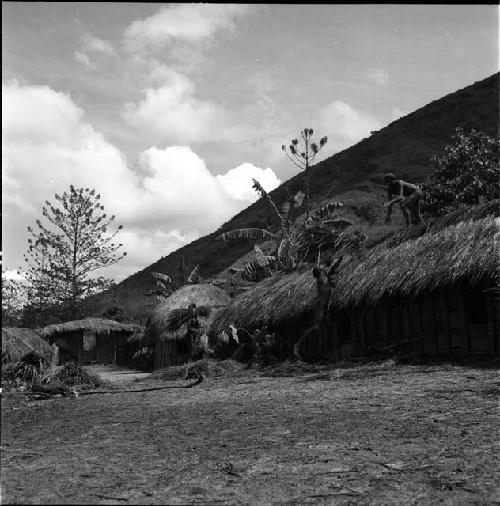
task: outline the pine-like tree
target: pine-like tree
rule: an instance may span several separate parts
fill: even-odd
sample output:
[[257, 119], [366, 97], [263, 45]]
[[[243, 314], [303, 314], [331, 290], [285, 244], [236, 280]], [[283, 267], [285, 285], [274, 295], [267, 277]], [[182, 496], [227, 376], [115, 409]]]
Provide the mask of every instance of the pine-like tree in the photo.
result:
[[126, 252], [117, 252], [122, 245], [113, 242], [118, 231], [122, 229], [122, 224], [113, 231], [109, 230], [116, 216], [108, 217], [104, 212], [104, 207], [94, 189], [75, 188], [71, 184], [70, 191], [55, 195], [56, 204], [47, 201], [41, 212], [51, 225], [44, 225], [40, 219], [36, 220], [38, 231], [28, 228], [32, 238], [28, 239], [29, 247], [24, 257], [27, 264], [26, 276], [35, 295], [40, 299], [40, 303], [52, 305], [67, 318], [77, 317], [80, 302], [90, 295], [108, 288], [112, 282], [102, 277], [91, 277], [93, 272], [116, 263], [125, 256]]
[[327, 136], [322, 137], [318, 144], [312, 140], [313, 130], [312, 128], [305, 128], [301, 133], [301, 140], [295, 139], [292, 140], [287, 150], [286, 145], [282, 145], [282, 149], [291, 161], [299, 168], [304, 171], [304, 181], [306, 216], [309, 217], [310, 205], [310, 193], [309, 168], [314, 162], [316, 156], [322, 148], [326, 145], [328, 140]]

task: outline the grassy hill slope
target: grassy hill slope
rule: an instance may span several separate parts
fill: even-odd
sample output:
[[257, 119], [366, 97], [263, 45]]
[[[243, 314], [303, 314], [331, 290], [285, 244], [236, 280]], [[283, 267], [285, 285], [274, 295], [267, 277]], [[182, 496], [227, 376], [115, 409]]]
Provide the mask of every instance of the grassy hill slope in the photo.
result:
[[[383, 216], [382, 203], [385, 197], [382, 177], [385, 172], [393, 172], [402, 178], [412, 182], [423, 182], [434, 170], [430, 159], [433, 154], [442, 154], [457, 126], [467, 129], [476, 128], [494, 137], [498, 137], [499, 119], [499, 73], [433, 102], [394, 122], [351, 147], [311, 167], [311, 199], [314, 207], [334, 198], [347, 204], [346, 211], [352, 218], [370, 223], [380, 223]], [[220, 233], [231, 229], [249, 227], [262, 227], [273, 222], [265, 201], [260, 200], [239, 213], [213, 233], [198, 239], [122, 281], [112, 293], [106, 292], [88, 301], [87, 313], [98, 314], [108, 307], [118, 303], [125, 311], [136, 318], [144, 321], [157, 303], [156, 299], [145, 297], [144, 292], [153, 288], [155, 283], [150, 272], [176, 273], [182, 256], [188, 273], [196, 264], [200, 264], [200, 274], [205, 278], [219, 274], [251, 249], [251, 244], [245, 240], [227, 244], [214, 240]], [[277, 203], [285, 200], [287, 193], [303, 188], [303, 172], [284, 183], [270, 194]]]

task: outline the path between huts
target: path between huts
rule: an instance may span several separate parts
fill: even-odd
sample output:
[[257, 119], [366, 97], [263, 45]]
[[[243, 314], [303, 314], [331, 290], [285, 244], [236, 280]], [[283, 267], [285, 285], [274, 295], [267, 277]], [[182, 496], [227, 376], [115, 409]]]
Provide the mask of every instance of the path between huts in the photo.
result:
[[84, 366], [83, 369], [92, 374], [99, 376], [102, 380], [111, 384], [123, 386], [124, 384], [138, 380], [147, 379], [152, 374], [116, 365], [94, 364], [92, 365]]
[[[22, 396], [6, 396], [2, 403], [2, 499], [3, 503], [72, 504], [377, 504], [495, 504], [500, 501], [499, 410], [500, 379], [497, 369], [447, 365], [420, 366], [398, 365], [391, 363], [339, 369], [324, 367], [314, 372], [281, 368], [265, 371], [246, 371], [210, 377], [194, 388], [91, 396], [57, 398], [47, 401], [26, 402]], [[152, 384], [148, 378], [135, 384]], [[156, 384], [170, 383], [155, 379]]]

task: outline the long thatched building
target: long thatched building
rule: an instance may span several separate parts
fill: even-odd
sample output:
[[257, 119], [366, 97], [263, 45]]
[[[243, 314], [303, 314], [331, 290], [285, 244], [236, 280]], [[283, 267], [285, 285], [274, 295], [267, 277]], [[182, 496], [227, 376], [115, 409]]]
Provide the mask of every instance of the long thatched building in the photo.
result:
[[101, 363], [109, 363], [129, 366], [131, 358], [128, 347], [127, 338], [141, 330], [140, 326], [133, 324], [128, 324], [100, 318], [88, 318], [80, 320], [72, 321], [59, 324], [51, 324], [36, 331], [51, 344], [55, 343], [59, 349], [60, 364], [66, 361], [75, 361], [81, 364], [96, 362]]
[[[500, 351], [500, 313], [499, 290], [500, 268], [500, 219], [493, 216], [455, 223], [445, 227], [440, 226], [420, 237], [389, 247], [387, 241], [372, 249], [363, 261], [345, 257], [337, 273], [330, 302], [331, 328], [323, 338], [312, 339], [309, 356], [326, 359], [341, 358], [362, 354], [371, 348], [385, 347], [400, 342], [411, 343], [414, 348], [435, 355], [498, 355]], [[250, 331], [265, 324], [279, 335], [283, 356], [290, 355], [292, 343], [298, 340], [306, 328], [311, 325], [316, 294], [314, 280], [311, 271], [286, 275], [279, 274], [260, 283], [240, 296], [229, 306], [217, 315], [211, 327], [211, 332], [217, 334], [232, 324]]]
[[169, 316], [172, 310], [181, 309], [187, 309], [192, 303], [199, 307], [203, 306], [209, 308], [209, 315], [199, 317], [200, 333], [207, 331], [217, 312], [230, 303], [230, 298], [225, 291], [211, 284], [202, 283], [200, 284], [189, 284], [182, 287], [171, 295], [157, 307], [147, 323], [145, 333], [145, 340], [155, 346], [155, 352], [154, 369], [162, 368], [185, 363], [191, 358], [193, 349], [192, 336], [188, 334], [187, 324], [183, 324], [178, 330], [171, 332], [168, 328]]

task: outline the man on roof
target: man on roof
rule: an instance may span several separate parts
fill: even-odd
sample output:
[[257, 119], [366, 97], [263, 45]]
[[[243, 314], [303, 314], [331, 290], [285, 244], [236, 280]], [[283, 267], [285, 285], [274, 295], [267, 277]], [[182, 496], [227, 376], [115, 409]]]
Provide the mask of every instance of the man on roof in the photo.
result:
[[417, 186], [411, 183], [402, 180], [398, 180], [394, 174], [388, 172], [384, 178], [387, 185], [387, 189], [388, 201], [384, 204], [387, 208], [386, 223], [391, 223], [392, 206], [398, 202], [407, 226], [415, 224], [419, 224], [423, 222], [420, 212], [420, 202], [423, 194], [421, 189]]

